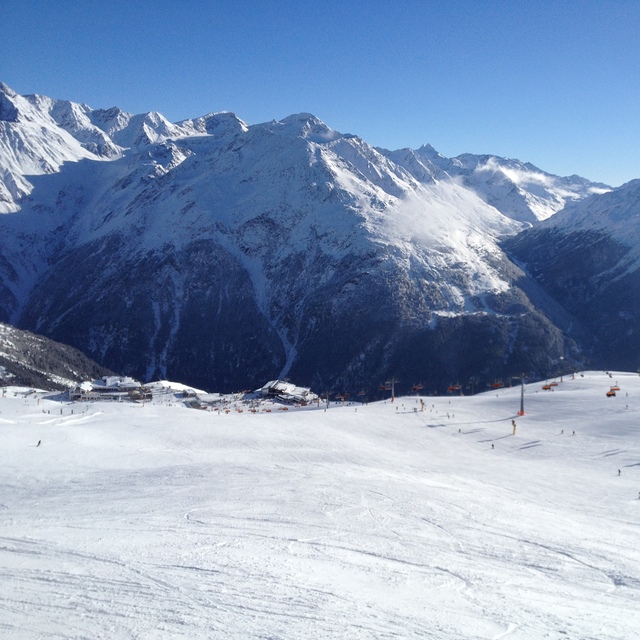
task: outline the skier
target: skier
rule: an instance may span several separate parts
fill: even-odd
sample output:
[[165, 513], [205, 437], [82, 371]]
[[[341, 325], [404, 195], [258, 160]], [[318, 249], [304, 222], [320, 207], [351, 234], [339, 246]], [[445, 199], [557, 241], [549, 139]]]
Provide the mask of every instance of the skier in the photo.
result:
[[492, 448], [493, 449], [494, 449], [494, 445], [493, 442], [491, 446]]
[[622, 475], [621, 474], [621, 470], [619, 468], [618, 470], [618, 476]]
[[512, 435], [515, 435], [516, 431], [516, 425], [515, 420], [512, 420], [512, 426], [513, 428]]
[[36, 446], [39, 447], [41, 444], [41, 440], [39, 440]]

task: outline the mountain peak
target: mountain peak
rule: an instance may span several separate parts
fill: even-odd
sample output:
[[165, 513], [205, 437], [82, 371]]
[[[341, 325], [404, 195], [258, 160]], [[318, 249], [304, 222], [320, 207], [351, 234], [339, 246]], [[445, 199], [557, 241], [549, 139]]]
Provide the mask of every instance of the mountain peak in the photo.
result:
[[17, 95], [11, 91], [3, 82], [0, 86], [0, 121], [11, 122], [16, 122], [19, 116], [19, 112], [14, 102], [13, 98]]
[[18, 94], [14, 91], [7, 85], [5, 83], [0, 81], [0, 93], [3, 93], [9, 96], [14, 97]]
[[292, 114], [279, 121], [285, 123], [295, 123], [304, 124], [321, 125], [326, 126], [322, 121], [313, 114], [305, 112], [300, 112], [302, 113]]
[[279, 121], [272, 121], [271, 126], [272, 130], [287, 135], [304, 138], [313, 142], [322, 143], [329, 142], [342, 136], [341, 134], [333, 130], [313, 114], [302, 112], [303, 113], [293, 114]]
[[194, 119], [188, 119], [179, 122], [175, 125], [187, 131], [191, 131], [196, 135], [211, 135], [220, 138], [232, 133], [232, 135], [246, 132], [249, 126], [232, 112], [226, 111], [220, 112], [212, 112]]
[[429, 158], [444, 158], [431, 144], [427, 143], [427, 144], [421, 146], [417, 151], [418, 154], [425, 156]]

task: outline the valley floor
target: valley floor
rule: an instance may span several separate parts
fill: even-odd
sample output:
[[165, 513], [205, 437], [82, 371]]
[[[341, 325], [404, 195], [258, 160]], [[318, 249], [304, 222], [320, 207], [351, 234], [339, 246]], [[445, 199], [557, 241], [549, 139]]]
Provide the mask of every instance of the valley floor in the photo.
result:
[[[268, 413], [217, 413], [188, 409], [173, 398], [144, 405], [119, 403], [65, 404], [9, 387], [0, 401], [0, 636], [8, 640], [93, 638], [356, 639], [515, 639], [617, 640], [638, 637], [640, 615], [640, 375], [628, 373], [585, 372], [543, 392], [541, 382], [525, 387], [525, 416], [518, 417], [519, 387], [468, 397], [425, 397], [426, 411], [413, 396], [374, 404]], [[620, 388], [615, 398], [604, 395], [615, 382]]]

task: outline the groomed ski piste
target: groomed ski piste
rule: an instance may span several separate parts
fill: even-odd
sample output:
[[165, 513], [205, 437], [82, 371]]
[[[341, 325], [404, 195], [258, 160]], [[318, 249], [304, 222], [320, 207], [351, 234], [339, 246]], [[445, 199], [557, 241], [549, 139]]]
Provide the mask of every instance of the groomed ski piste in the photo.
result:
[[[425, 412], [416, 396], [367, 404], [252, 413], [197, 411], [170, 397], [145, 403], [63, 403], [10, 387], [0, 400], [0, 637], [7, 639], [165, 639], [507, 639], [630, 640], [640, 634], [640, 376], [636, 373], [586, 372], [557, 379], [558, 385], [544, 391], [541, 382], [525, 385], [525, 416], [518, 416], [521, 389], [517, 386], [468, 397], [424, 397]], [[605, 396], [612, 386], [620, 387], [614, 398]]]

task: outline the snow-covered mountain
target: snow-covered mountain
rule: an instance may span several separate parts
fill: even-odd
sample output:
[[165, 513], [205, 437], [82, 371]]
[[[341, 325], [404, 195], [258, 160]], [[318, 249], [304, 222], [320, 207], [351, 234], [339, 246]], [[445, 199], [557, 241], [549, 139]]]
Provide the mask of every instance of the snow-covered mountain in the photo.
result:
[[505, 247], [540, 285], [578, 319], [591, 335], [590, 348], [597, 364], [607, 369], [613, 365], [634, 369], [640, 369], [640, 332], [638, 328], [640, 320], [640, 180], [635, 180], [605, 194], [590, 197], [580, 202], [572, 204], [537, 228], [529, 230], [505, 242]]
[[21, 181], [21, 190], [5, 188], [5, 210], [17, 212], [0, 217], [0, 318], [74, 345], [112, 369], [146, 379], [173, 377], [202, 388], [229, 389], [289, 374], [302, 384], [328, 388], [377, 384], [386, 377], [448, 382], [467, 376], [490, 378], [525, 369], [543, 374], [557, 367], [561, 357], [578, 356], [579, 322], [502, 252], [501, 242], [574, 199], [607, 189], [577, 178], [559, 178], [515, 161], [467, 155], [449, 161], [429, 147], [391, 152], [373, 148], [355, 135], [337, 133], [310, 113], [250, 126], [228, 112], [172, 124], [156, 113], [133, 116], [116, 108], [103, 110], [37, 96], [21, 97], [2, 85], [2, 151], [5, 183]]
[[[89, 157], [98, 158], [64, 128], [58, 125], [49, 113], [45, 105], [54, 104], [50, 99], [34, 97], [32, 100], [18, 95], [5, 85], [0, 83], [0, 212], [11, 212], [20, 210], [20, 200], [32, 190], [33, 186], [28, 177], [56, 172], [64, 162], [75, 161]], [[86, 138], [90, 130], [86, 129]], [[76, 110], [74, 105], [72, 112]]]
[[186, 128], [169, 123], [162, 115], [154, 112], [134, 116], [117, 108], [92, 110], [88, 105], [36, 95], [21, 96], [0, 82], [0, 157], [2, 161], [0, 172], [0, 213], [18, 211], [21, 199], [32, 191], [33, 185], [28, 177], [57, 172], [64, 162], [76, 162], [82, 159], [98, 160], [119, 158], [125, 149], [160, 142], [172, 137], [187, 135], [196, 131], [197, 123], [189, 123]]

